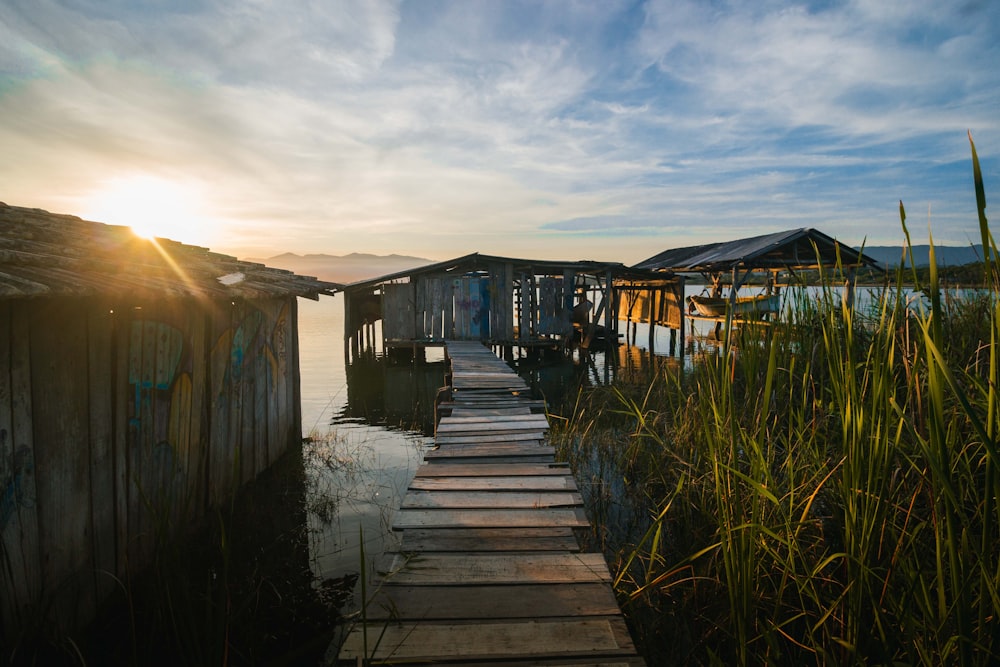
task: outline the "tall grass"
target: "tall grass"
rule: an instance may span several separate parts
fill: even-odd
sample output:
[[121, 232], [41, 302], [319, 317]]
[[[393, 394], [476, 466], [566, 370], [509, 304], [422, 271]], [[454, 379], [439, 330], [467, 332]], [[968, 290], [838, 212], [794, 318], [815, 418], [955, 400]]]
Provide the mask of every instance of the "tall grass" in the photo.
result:
[[[651, 664], [868, 664], [983, 665], [1000, 663], [1000, 521], [997, 429], [1000, 308], [996, 245], [987, 224], [981, 172], [973, 144], [973, 170], [985, 249], [983, 290], [967, 296], [943, 295], [935, 272], [912, 292], [903, 288], [911, 277], [900, 268], [879, 299], [858, 309], [831, 287], [797, 295], [789, 316], [766, 330], [734, 330], [720, 349], [702, 358], [689, 373], [662, 372], [644, 392], [622, 387], [589, 396], [576, 404], [567, 426], [553, 435], [580, 471], [596, 459], [613, 460], [632, 502], [644, 506], [646, 522], [627, 541], [608, 545], [618, 571], [616, 585]], [[908, 236], [902, 203], [901, 222]]]

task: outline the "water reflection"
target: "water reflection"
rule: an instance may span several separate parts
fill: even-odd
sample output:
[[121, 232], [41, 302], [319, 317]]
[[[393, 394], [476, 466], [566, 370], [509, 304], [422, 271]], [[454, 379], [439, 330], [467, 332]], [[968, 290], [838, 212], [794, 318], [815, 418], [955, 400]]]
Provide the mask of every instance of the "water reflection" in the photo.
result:
[[[371, 572], [383, 552], [396, 544], [390, 524], [434, 431], [434, 397], [444, 382], [445, 368], [441, 349], [428, 349], [420, 362], [369, 355], [346, 362], [343, 334], [343, 306], [340, 298], [325, 298], [317, 302], [299, 300], [299, 324], [303, 430], [309, 441], [302, 450], [307, 480], [306, 499], [311, 565], [317, 582], [349, 582], [361, 569], [362, 549]], [[649, 352], [666, 353], [671, 349], [670, 333], [660, 327], [651, 338], [647, 325], [637, 324], [630, 332], [637, 343], [583, 353], [519, 356], [510, 363], [528, 382], [534, 398], [543, 398], [554, 414], [569, 414], [580, 391], [617, 381], [645, 386], [665, 365], [677, 368], [681, 359]], [[709, 329], [694, 327], [685, 339], [685, 364], [697, 354], [718, 344], [708, 336]], [[355, 610], [359, 601], [351, 599], [344, 611]], [[609, 497], [621, 494], [605, 489]]]
[[371, 355], [358, 358], [346, 365], [347, 399], [334, 423], [348, 423], [354, 421], [387, 428], [395, 428], [431, 435], [434, 430], [434, 401], [439, 389], [445, 384], [445, 361], [410, 363], [389, 361], [383, 357]]

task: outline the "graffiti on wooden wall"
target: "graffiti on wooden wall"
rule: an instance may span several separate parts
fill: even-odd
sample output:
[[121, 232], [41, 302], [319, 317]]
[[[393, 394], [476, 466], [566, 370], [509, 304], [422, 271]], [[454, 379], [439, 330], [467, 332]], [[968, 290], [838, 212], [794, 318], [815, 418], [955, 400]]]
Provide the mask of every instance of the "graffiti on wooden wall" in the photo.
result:
[[[0, 506], [0, 533], [5, 529], [14, 513], [20, 508], [29, 508], [34, 506], [35, 499], [32, 497], [31, 484], [26, 489], [23, 480], [32, 473], [32, 452], [26, 445], [20, 445], [13, 453], [13, 458], [8, 461], [6, 455], [0, 461]], [[10, 445], [10, 435], [7, 429], [0, 429], [0, 452], [7, 452]]]
[[[230, 396], [241, 396], [245, 382], [265, 382], [273, 393], [282, 383], [282, 379], [286, 376], [288, 360], [288, 305], [284, 304], [271, 322], [261, 310], [248, 308], [243, 316], [219, 334], [211, 351], [212, 367], [212, 392], [217, 405], [227, 406]], [[269, 368], [270, 377], [258, 377], [256, 368]]]
[[[284, 390], [288, 359], [288, 304], [283, 304], [275, 316], [246, 305], [232, 310], [232, 323], [214, 334], [215, 342], [205, 359], [196, 359], [191, 336], [171, 323], [152, 318], [132, 320], [129, 330], [128, 364], [130, 441], [135, 448], [133, 457], [136, 479], [151, 491], [166, 493], [183, 486], [185, 478], [196, 470], [199, 445], [205, 436], [223, 438], [228, 444], [231, 415], [250, 409], [248, 420], [266, 423], [267, 399]], [[206, 368], [197, 370], [210, 384], [194, 387], [195, 364], [206, 363]], [[210, 432], [203, 418], [219, 422], [219, 429]], [[230, 426], [237, 428], [242, 419], [238, 417]], [[256, 399], [256, 404], [242, 404]]]
[[150, 497], [164, 495], [184, 486], [191, 436], [191, 377], [193, 361], [190, 342], [181, 330], [171, 324], [153, 319], [135, 319], [130, 324], [128, 355], [128, 381], [130, 388], [129, 420], [133, 475]]

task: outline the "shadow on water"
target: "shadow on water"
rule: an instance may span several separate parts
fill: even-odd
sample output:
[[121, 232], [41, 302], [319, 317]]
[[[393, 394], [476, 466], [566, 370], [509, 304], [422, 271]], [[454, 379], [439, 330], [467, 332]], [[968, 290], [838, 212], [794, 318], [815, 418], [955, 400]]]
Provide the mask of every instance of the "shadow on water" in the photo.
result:
[[[430, 349], [420, 362], [371, 355], [348, 361], [344, 358], [340, 304], [330, 300], [318, 304], [303, 302], [299, 315], [302, 376], [303, 442], [242, 491], [233, 503], [207, 518], [194, 539], [162, 546], [153, 569], [128, 585], [79, 644], [85, 660], [65, 660], [71, 664], [321, 664], [327, 647], [336, 640], [339, 621], [359, 611], [361, 554], [365, 553], [367, 572], [376, 572], [383, 553], [398, 547], [391, 519], [433, 438], [435, 396], [444, 384], [445, 368], [442, 350]], [[516, 359], [510, 363], [528, 382], [534, 398], [544, 398], [553, 417], [569, 414], [579, 393], [615, 380], [645, 383], [662, 364], [676, 364], [679, 360], [651, 355], [641, 347], [621, 346], [615, 351]], [[610, 487], [615, 477], [596, 460], [579, 482], [591, 505], [601, 507], [612, 518], [622, 490]]]

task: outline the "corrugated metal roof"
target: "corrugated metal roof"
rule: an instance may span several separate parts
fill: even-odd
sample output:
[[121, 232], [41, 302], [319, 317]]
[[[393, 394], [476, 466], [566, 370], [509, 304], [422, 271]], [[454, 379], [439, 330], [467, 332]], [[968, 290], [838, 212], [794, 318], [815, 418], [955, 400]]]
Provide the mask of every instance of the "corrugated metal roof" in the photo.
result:
[[18, 298], [61, 295], [68, 296], [162, 297], [243, 298], [249, 299], [275, 296], [292, 295], [314, 298], [341, 289], [340, 285], [212, 252], [208, 249], [164, 239], [148, 240], [135, 235], [130, 228], [83, 220], [77, 216], [54, 214], [43, 210], [11, 206], [0, 202], [0, 298]]
[[730, 270], [737, 267], [744, 269], [803, 269], [835, 266], [838, 260], [838, 249], [841, 264], [846, 267], [867, 265], [878, 268], [877, 261], [817, 230], [809, 228], [803, 228], [731, 241], [667, 250], [635, 265], [638, 269], [698, 272], [717, 272]]

